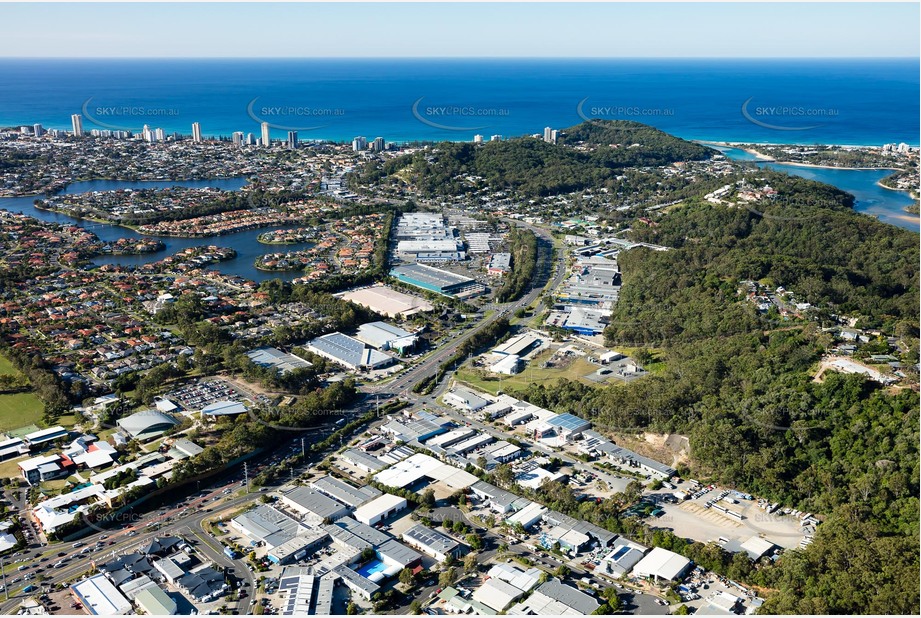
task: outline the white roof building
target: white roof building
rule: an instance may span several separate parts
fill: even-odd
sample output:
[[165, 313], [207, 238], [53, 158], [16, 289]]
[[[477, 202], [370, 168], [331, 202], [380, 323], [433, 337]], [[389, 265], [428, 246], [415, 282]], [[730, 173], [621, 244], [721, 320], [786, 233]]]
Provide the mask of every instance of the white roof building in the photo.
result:
[[410, 348], [417, 342], [418, 337], [408, 331], [381, 321], [360, 325], [355, 338], [379, 350], [395, 350], [400, 352]]
[[363, 342], [338, 332], [334, 332], [312, 340], [307, 345], [307, 349], [317, 354], [353, 370], [364, 368], [373, 369], [386, 366], [394, 362], [394, 358], [379, 351], [366, 347]]
[[506, 520], [512, 525], [519, 523], [526, 529], [537, 523], [548, 510], [547, 508], [535, 502], [531, 503], [512, 515]]
[[507, 582], [500, 579], [491, 578], [474, 591], [472, 598], [477, 601], [497, 611], [502, 611], [523, 595], [524, 591]]
[[354, 511], [353, 517], [361, 523], [371, 526], [407, 507], [407, 502], [404, 498], [390, 494], [384, 494], [379, 497], [363, 505]]
[[71, 588], [72, 592], [88, 612], [94, 615], [125, 615], [133, 609], [131, 604], [114, 585], [103, 574], [99, 574], [74, 584]]
[[639, 577], [652, 577], [657, 580], [675, 581], [686, 572], [690, 565], [690, 560], [678, 554], [662, 548], [655, 547], [633, 567], [632, 575]]

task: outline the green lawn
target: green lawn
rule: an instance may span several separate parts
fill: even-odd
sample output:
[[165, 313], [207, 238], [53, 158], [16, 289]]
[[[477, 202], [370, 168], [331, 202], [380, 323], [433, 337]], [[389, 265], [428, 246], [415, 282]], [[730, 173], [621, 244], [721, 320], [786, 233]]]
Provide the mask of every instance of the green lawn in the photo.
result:
[[583, 378], [599, 368], [582, 358], [577, 358], [564, 368], [540, 368], [540, 363], [550, 357], [551, 353], [545, 352], [538, 355], [536, 359], [528, 362], [527, 366], [521, 373], [510, 376], [501, 376], [495, 375], [496, 379], [486, 379], [477, 371], [467, 366], [457, 370], [456, 379], [480, 390], [494, 394], [500, 391], [506, 391], [525, 388], [532, 383], [544, 383], [561, 379], [575, 380], [591, 386], [598, 385]]
[[12, 460], [8, 460], [0, 463], [0, 478], [21, 478], [21, 472], [18, 466], [19, 462], [23, 461], [28, 457], [23, 457]]
[[0, 375], [11, 375], [16, 376], [21, 375], [21, 372], [13, 366], [13, 364], [4, 356], [0, 355]]
[[35, 395], [35, 393], [24, 393], [0, 394], [0, 431], [14, 429], [37, 422], [44, 414], [44, 403]]

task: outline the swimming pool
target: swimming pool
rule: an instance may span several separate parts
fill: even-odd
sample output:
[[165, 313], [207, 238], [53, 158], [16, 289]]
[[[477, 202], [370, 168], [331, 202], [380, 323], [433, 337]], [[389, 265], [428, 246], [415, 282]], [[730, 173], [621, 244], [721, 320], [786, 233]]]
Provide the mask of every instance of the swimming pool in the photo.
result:
[[386, 566], [381, 560], [374, 560], [357, 569], [356, 572], [366, 578], [371, 579], [373, 575], [380, 573], [386, 570]]

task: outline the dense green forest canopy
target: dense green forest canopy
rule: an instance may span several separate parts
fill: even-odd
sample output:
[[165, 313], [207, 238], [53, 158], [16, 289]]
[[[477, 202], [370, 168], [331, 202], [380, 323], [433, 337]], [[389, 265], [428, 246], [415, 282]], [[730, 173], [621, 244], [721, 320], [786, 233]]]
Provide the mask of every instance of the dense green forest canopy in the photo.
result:
[[763, 178], [778, 190], [778, 197], [744, 207], [728, 207], [693, 201], [675, 209], [652, 226], [637, 224], [632, 232], [635, 239], [674, 247], [670, 252], [635, 250], [619, 255], [624, 285], [606, 334], [610, 340], [620, 343], [654, 344], [746, 332], [758, 326], [752, 305], [736, 301], [738, 284], [742, 280], [762, 281], [794, 291], [798, 299], [814, 304], [827, 319], [831, 313], [858, 317], [864, 327], [884, 327], [896, 334], [918, 335], [919, 251], [917, 235], [852, 211], [852, 197], [828, 185], [766, 171]]
[[717, 152], [703, 146], [674, 137], [652, 127], [631, 121], [598, 121], [588, 122], [562, 130], [559, 144], [551, 144], [530, 136], [482, 144], [443, 142], [434, 148], [391, 160], [379, 168], [369, 167], [360, 178], [363, 182], [372, 182], [397, 173], [400, 178], [411, 183], [426, 197], [463, 194], [479, 187], [467, 177], [476, 177], [493, 190], [513, 190], [532, 197], [552, 195], [603, 186], [614, 181], [616, 176], [628, 168], [665, 165], [673, 162], [706, 159]]

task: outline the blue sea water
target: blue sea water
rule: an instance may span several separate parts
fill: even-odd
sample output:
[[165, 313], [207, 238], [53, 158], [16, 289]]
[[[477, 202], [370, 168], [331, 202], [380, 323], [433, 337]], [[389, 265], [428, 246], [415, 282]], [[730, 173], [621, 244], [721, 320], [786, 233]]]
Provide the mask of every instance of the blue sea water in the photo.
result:
[[270, 60], [0, 59], [0, 126], [40, 123], [49, 128], [70, 129], [70, 114], [84, 114], [84, 129], [115, 127], [138, 131], [144, 124], [189, 135], [192, 122], [200, 121], [204, 135], [229, 136], [234, 130], [258, 134], [263, 120], [272, 124], [272, 138], [283, 139], [289, 130], [297, 130], [299, 139], [351, 140], [356, 135], [401, 142], [415, 140], [471, 140], [474, 134], [514, 136], [541, 132], [545, 126], [560, 128], [578, 124], [585, 117], [633, 119], [689, 139], [749, 142], [862, 144], [871, 145], [893, 142], [919, 143], [919, 61], [915, 59], [862, 60], [605, 60], [460, 60], [274, 59]]

